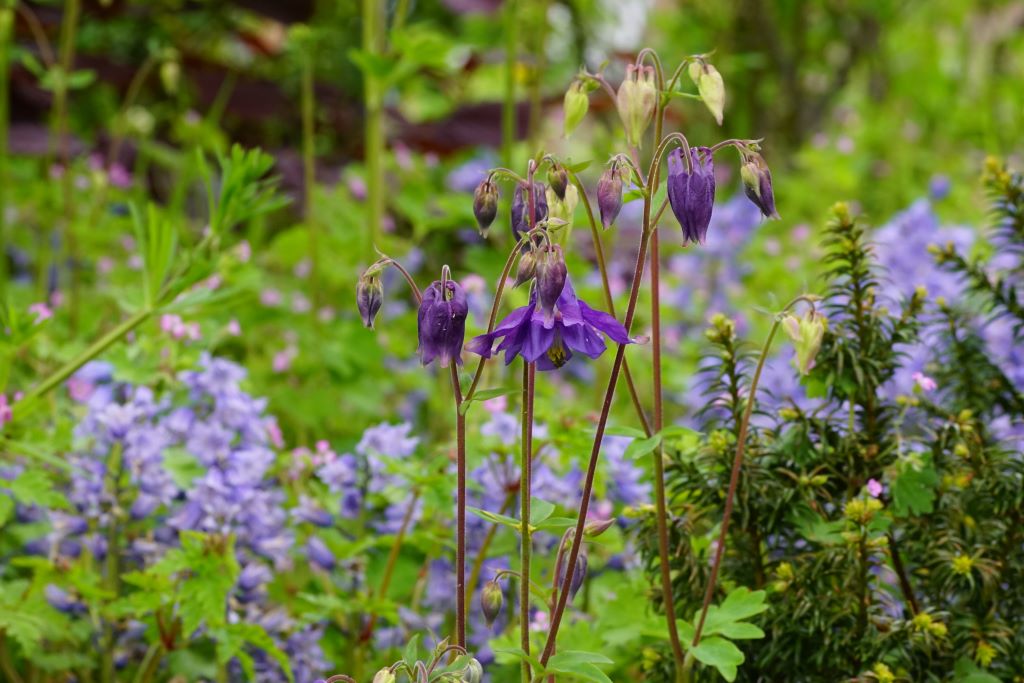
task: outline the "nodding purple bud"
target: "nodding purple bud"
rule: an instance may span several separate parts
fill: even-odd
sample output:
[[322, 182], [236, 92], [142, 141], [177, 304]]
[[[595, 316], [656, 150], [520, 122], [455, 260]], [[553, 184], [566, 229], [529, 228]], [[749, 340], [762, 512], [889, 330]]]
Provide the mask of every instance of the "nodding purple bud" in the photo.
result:
[[315, 536], [310, 536], [307, 542], [306, 547], [307, 555], [311, 563], [324, 570], [329, 571], [333, 570], [336, 564], [336, 558], [324, 542], [319, 538]]
[[383, 299], [383, 289], [380, 276], [377, 272], [370, 274], [365, 273], [360, 276], [357, 286], [356, 299], [358, 309], [363, 320], [364, 326], [370, 329], [374, 329], [374, 320], [382, 305]]
[[554, 322], [554, 307], [564, 288], [567, 276], [567, 269], [561, 246], [554, 245], [543, 249], [537, 259], [536, 270], [537, 298], [542, 312], [545, 327], [550, 328]]
[[545, 188], [542, 183], [534, 182], [533, 190], [534, 194], [534, 217], [531, 223], [526, 222], [528, 201], [525, 195], [527, 187], [526, 183], [518, 184], [514, 193], [511, 206], [511, 225], [514, 239], [518, 242], [523, 234], [527, 232], [541, 221], [545, 220], [548, 215], [548, 209]]
[[597, 197], [599, 210], [603, 227], [607, 229], [614, 223], [623, 205], [623, 184], [621, 174], [616, 164], [614, 164], [603, 173], [599, 180], [597, 190]]
[[[588, 561], [586, 551], [581, 547], [570, 583], [569, 592], [569, 601], [573, 600], [583, 583], [586, 576]], [[557, 582], [559, 586], [563, 586], [565, 567], [568, 563], [568, 557], [565, 557], [566, 561], [558, 564]]]
[[488, 626], [492, 625], [497, 617], [500, 613], [503, 603], [503, 593], [500, 585], [496, 580], [492, 580], [485, 583], [481, 590], [480, 599], [481, 609]]
[[780, 218], [775, 206], [771, 173], [766, 162], [760, 154], [751, 150], [745, 150], [743, 154], [743, 162], [741, 168], [741, 176], [746, 196], [758, 207], [763, 215], [768, 218]]
[[489, 228], [496, 218], [499, 193], [496, 184], [488, 177], [479, 184], [475, 190], [474, 195], [473, 210], [481, 235], [486, 237]]
[[568, 183], [568, 174], [566, 169], [560, 164], [555, 163], [550, 170], [548, 174], [548, 181], [549, 185], [559, 200], [564, 200]]
[[584, 535], [591, 538], [599, 536], [609, 529], [615, 522], [615, 518], [611, 517], [603, 520], [598, 519], [587, 522], [584, 528]]
[[687, 168], [682, 149], [678, 148], [671, 151], [668, 158], [667, 192], [672, 210], [683, 231], [683, 244], [694, 242], [700, 244], [704, 243], [712, 214], [715, 194], [715, 182], [712, 153], [708, 147], [693, 147], [689, 150], [692, 170]]
[[465, 323], [468, 312], [467, 298], [463, 288], [454, 280], [438, 281], [433, 282], [423, 293], [418, 315], [418, 332], [421, 363], [425, 366], [431, 363], [435, 358], [439, 358], [441, 367], [447, 367], [452, 360], [458, 365], [462, 364], [461, 354], [465, 332]]
[[520, 254], [516, 279], [513, 285], [514, 288], [532, 280], [535, 277], [537, 261], [533, 249], [526, 249]]

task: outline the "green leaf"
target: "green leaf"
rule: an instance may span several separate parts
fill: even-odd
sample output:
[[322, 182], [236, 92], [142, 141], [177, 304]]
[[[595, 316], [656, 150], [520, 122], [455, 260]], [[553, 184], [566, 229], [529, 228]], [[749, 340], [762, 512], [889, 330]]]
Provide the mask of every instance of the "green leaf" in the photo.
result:
[[646, 433], [642, 430], [634, 427], [616, 426], [606, 430], [606, 435], [615, 436], [622, 436], [640, 439], [646, 438]]
[[713, 636], [702, 640], [697, 646], [691, 650], [696, 659], [706, 665], [715, 667], [728, 682], [735, 680], [738, 665], [743, 663], [744, 655], [733, 643], [723, 638]]
[[405, 662], [410, 668], [413, 667], [418, 660], [419, 654], [419, 650], [418, 646], [419, 642], [419, 634], [415, 634], [411, 639], [407, 645], [404, 652], [403, 658]]
[[530, 503], [531, 507], [530, 514], [530, 522], [531, 526], [538, 525], [551, 517], [555, 509], [555, 505], [542, 499], [532, 498]]
[[228, 625], [220, 629], [212, 630], [211, 633], [217, 642], [217, 659], [220, 664], [225, 664], [237, 656], [250, 681], [255, 679], [255, 672], [250, 670], [254, 668], [252, 659], [244, 649], [246, 644], [261, 649], [279, 665], [287, 678], [292, 683], [295, 679], [290, 667], [290, 661], [288, 655], [279, 649], [271, 637], [262, 626], [254, 623], [242, 622]]
[[660, 445], [662, 438], [661, 434], [656, 434], [648, 438], [642, 439], [637, 439], [630, 443], [623, 456], [628, 459], [636, 459], [647, 455], [651, 453]]
[[769, 607], [765, 604], [766, 592], [762, 590], [752, 592], [747, 587], [739, 587], [731, 592], [720, 606], [719, 611], [723, 618], [732, 621], [740, 621], [764, 612]]
[[902, 465], [901, 471], [891, 484], [894, 511], [896, 515], [901, 516], [928, 514], [933, 511], [933, 504], [936, 496], [935, 489], [939, 481], [939, 476], [932, 465], [928, 454], [922, 454], [909, 457]]
[[508, 527], [516, 530], [520, 529], [520, 521], [514, 518], [502, 514], [494, 513], [467, 505], [467, 509], [474, 514], [488, 521]]
[[0, 527], [4, 526], [13, 516], [15, 508], [15, 504], [13, 500], [10, 496], [0, 493]]
[[24, 471], [14, 480], [7, 485], [15, 500], [26, 505], [38, 505], [42, 507], [46, 507], [63, 509], [67, 507], [67, 502], [64, 496], [57, 491], [50, 476], [45, 470], [35, 469], [29, 469]]

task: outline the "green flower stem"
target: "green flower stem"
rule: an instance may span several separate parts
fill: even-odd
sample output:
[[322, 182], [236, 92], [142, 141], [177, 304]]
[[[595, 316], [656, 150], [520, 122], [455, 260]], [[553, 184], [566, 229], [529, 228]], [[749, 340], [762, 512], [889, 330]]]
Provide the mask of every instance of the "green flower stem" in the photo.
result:
[[0, 302], [5, 301], [5, 292], [7, 283], [6, 234], [6, 214], [9, 150], [8, 142], [9, 128], [9, 52], [14, 16], [14, 9], [6, 3], [0, 10]]
[[[611, 290], [602, 241], [593, 210], [588, 198], [584, 187], [575, 173], [570, 173], [571, 180], [577, 188], [587, 216], [595, 252], [595, 256], [601, 277], [606, 306], [610, 315], [615, 316], [614, 299]], [[623, 373], [632, 402], [645, 434], [650, 437], [653, 433], [642, 405], [626, 359], [623, 358]]]
[[[567, 604], [571, 582], [582, 543], [599, 454], [619, 374], [623, 364], [626, 345], [621, 343], [617, 349], [596, 429], [584, 484], [574, 537], [557, 603], [552, 613], [550, 626], [540, 662], [545, 666], [553, 653], [558, 630]], [[644, 226], [638, 251], [625, 318], [623, 324], [628, 333], [631, 328], [635, 313], [650, 240], [650, 195], [644, 202]]]
[[11, 683], [24, 683], [22, 678], [14, 667], [10, 657], [9, 650], [7, 646], [6, 632], [0, 629], [0, 669]]
[[456, 363], [451, 362], [450, 370], [456, 417], [457, 451], [457, 511], [456, 586], [456, 631], [455, 644], [464, 647], [466, 642], [466, 594], [465, 590], [466, 502], [466, 429], [465, 415], [462, 409], [463, 399], [460, 380]]
[[[120, 580], [119, 546], [120, 532], [118, 521], [122, 514], [120, 495], [121, 494], [120, 483], [124, 462], [120, 444], [115, 444], [111, 449], [107, 464], [106, 488], [112, 501], [106, 537], [107, 543], [105, 562], [104, 587], [112, 595], [118, 595]], [[108, 619], [104, 625], [104, 646], [101, 655], [100, 677], [103, 683], [112, 683], [116, 680], [114, 658], [115, 632], [113, 623]]]
[[[676, 677], [681, 676], [685, 655], [679, 636], [676, 621], [669, 558], [668, 515], [667, 509], [664, 464], [664, 447], [662, 442], [652, 453], [655, 477], [656, 511], [660, 574], [663, 606], [676, 667]], [[652, 361], [654, 408], [654, 429], [656, 433], [663, 429], [664, 423], [661, 355], [660, 294], [660, 257], [658, 233], [656, 228], [651, 231], [651, 277]]]
[[[519, 581], [520, 589], [520, 648], [529, 655], [530, 649], [529, 622], [530, 592], [530, 568], [532, 545], [530, 526], [530, 520], [532, 477], [532, 447], [534, 408], [535, 364], [524, 362], [523, 380], [520, 492], [520, 523], [521, 549]], [[522, 683], [529, 683], [533, 677], [528, 660], [522, 659]]]
[[516, 73], [518, 40], [517, 11], [518, 0], [506, 0], [504, 9], [505, 65], [505, 86], [502, 113], [502, 164], [507, 167], [512, 165], [512, 154], [517, 130]]
[[744, 454], [749, 424], [755, 403], [758, 385], [766, 359], [783, 317], [793, 306], [802, 301], [811, 301], [807, 296], [802, 295], [792, 300], [776, 315], [768, 335], [761, 350], [752, 380], [737, 438], [737, 445], [728, 487], [720, 533], [710, 575], [704, 597], [701, 612], [695, 631], [692, 647], [696, 647], [699, 643], [705, 621], [713, 596], [727, 540], [727, 534]]
[[50, 375], [34, 387], [28, 391], [25, 397], [14, 406], [14, 419], [28, 412], [33, 403], [61, 384], [76, 371], [88, 362], [98, 356], [120, 339], [135, 329], [154, 314], [154, 309], [145, 308], [132, 315], [97, 340], [75, 358]]
[[[483, 562], [486, 558], [488, 550], [499, 527], [497, 524], [490, 524], [488, 528], [473, 564], [467, 584], [467, 595], [474, 596], [482, 569]], [[515, 494], [514, 492], [507, 495], [499, 510], [499, 514], [506, 515], [514, 502]]]
[[[367, 251], [371, 250], [380, 233], [384, 211], [384, 192], [383, 157], [385, 152], [383, 87], [376, 76], [370, 73], [364, 73], [365, 116], [364, 149], [366, 170], [368, 221]], [[372, 57], [379, 57], [383, 54], [386, 34], [385, 15], [387, 3], [377, 0], [363, 0], [362, 7], [363, 26], [362, 43], [363, 50]]]
[[[77, 330], [79, 305], [79, 252], [77, 236], [74, 224], [75, 215], [73, 175], [70, 165], [70, 142], [68, 100], [68, 80], [74, 66], [75, 46], [81, 7], [81, 0], [66, 0], [61, 25], [59, 56], [61, 73], [54, 91], [54, 133], [59, 145], [59, 154], [64, 170], [62, 178], [63, 210], [66, 249], [69, 262], [69, 322], [72, 333]], [[39, 285], [45, 288], [45, 278]]]
[[164, 650], [162, 642], [158, 640], [148, 648], [134, 678], [134, 683], [149, 683], [159, 666]]
[[304, 178], [304, 206], [308, 237], [308, 256], [310, 264], [311, 314], [314, 320], [318, 320], [318, 314], [321, 304], [320, 279], [320, 246], [319, 223], [314, 209], [315, 167], [315, 70], [313, 56], [307, 53], [302, 59], [301, 96], [302, 139], [302, 151]]

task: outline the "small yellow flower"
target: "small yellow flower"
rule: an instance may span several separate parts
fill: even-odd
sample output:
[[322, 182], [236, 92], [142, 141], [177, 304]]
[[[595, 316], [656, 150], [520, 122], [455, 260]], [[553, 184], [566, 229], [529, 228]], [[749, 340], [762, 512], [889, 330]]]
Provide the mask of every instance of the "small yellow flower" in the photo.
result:
[[970, 575], [974, 565], [974, 560], [970, 555], [960, 554], [952, 559], [952, 568], [955, 574], [965, 576]]
[[988, 667], [994, 659], [996, 655], [996, 651], [993, 646], [984, 641], [979, 641], [976, 648], [975, 659], [981, 666]]
[[793, 579], [795, 575], [791, 564], [787, 562], [783, 562], [778, 565], [777, 574], [780, 580], [789, 581]]
[[876, 679], [881, 683], [893, 683], [896, 679], [891, 669], [886, 664], [879, 662], [874, 665], [873, 670]]
[[922, 631], [930, 629], [933, 623], [932, 616], [925, 612], [918, 613], [913, 619], [912, 623], [916, 630]]
[[945, 624], [941, 622], [933, 622], [929, 627], [930, 633], [937, 638], [942, 638], [946, 636], [948, 632], [948, 630]]

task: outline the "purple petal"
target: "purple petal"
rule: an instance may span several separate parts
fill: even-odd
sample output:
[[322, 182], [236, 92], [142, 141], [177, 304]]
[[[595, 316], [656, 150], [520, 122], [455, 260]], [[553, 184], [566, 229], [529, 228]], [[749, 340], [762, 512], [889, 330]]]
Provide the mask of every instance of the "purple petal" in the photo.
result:
[[621, 344], [626, 344], [633, 343], [624, 327], [611, 315], [602, 311], [595, 310], [584, 302], [580, 301], [579, 304], [583, 314], [584, 321], [598, 330], [602, 332], [615, 342]]

